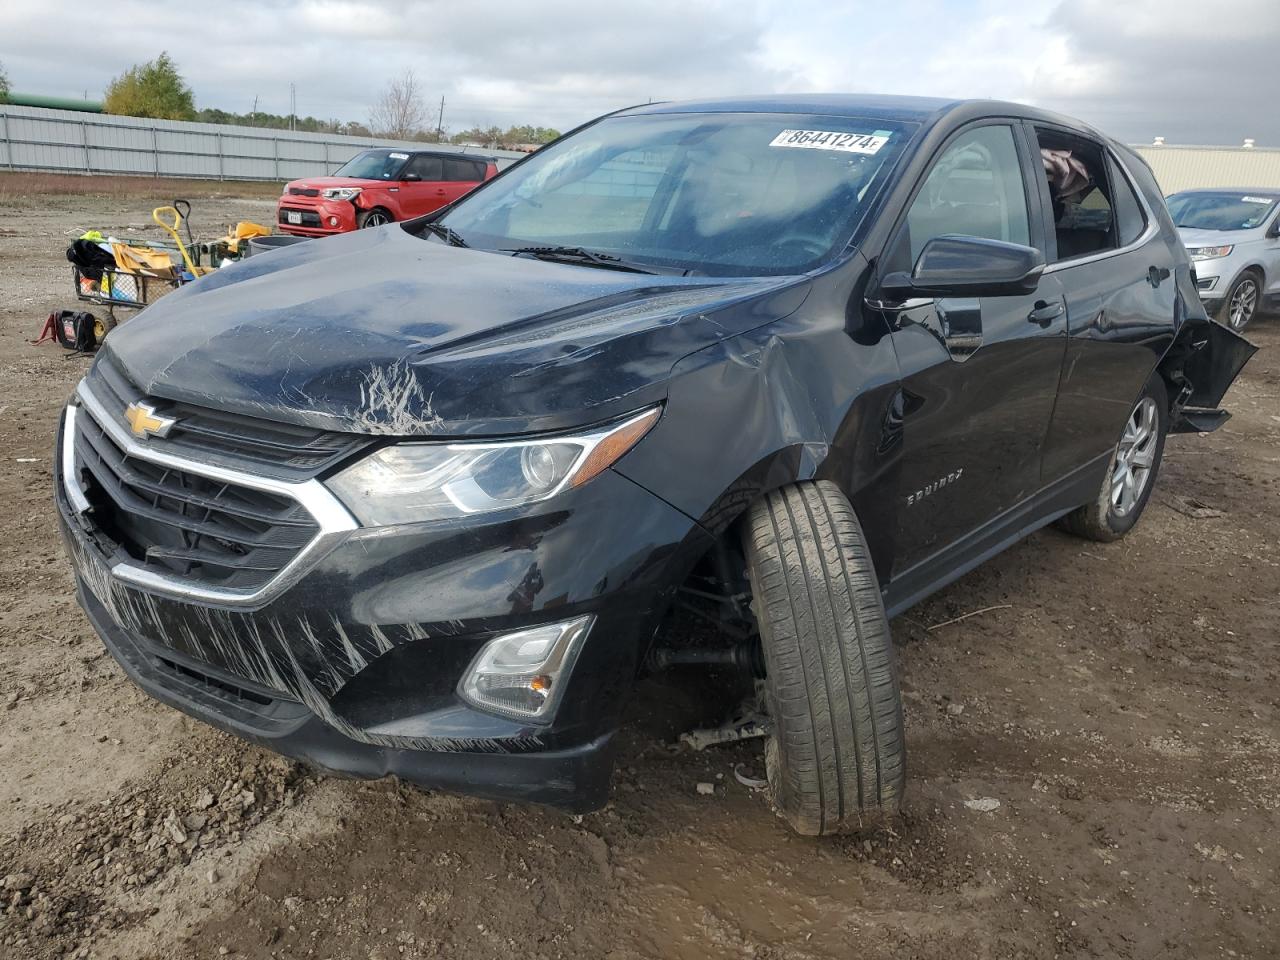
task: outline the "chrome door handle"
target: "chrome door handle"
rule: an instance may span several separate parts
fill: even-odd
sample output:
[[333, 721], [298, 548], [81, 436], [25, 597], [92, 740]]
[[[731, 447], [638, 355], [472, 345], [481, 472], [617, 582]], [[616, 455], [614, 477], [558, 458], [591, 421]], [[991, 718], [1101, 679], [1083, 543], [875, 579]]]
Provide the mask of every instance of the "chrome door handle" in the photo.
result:
[[1063, 301], [1059, 300], [1052, 303], [1037, 301], [1034, 307], [1026, 317], [1029, 322], [1037, 324], [1043, 328], [1047, 328], [1053, 321], [1065, 312], [1065, 307]]

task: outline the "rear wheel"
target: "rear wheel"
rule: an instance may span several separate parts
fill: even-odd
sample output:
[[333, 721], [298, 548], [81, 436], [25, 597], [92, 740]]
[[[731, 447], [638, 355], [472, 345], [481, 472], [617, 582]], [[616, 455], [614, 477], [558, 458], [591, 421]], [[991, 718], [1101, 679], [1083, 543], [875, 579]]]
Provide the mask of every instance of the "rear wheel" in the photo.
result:
[[818, 480], [773, 491], [750, 508], [744, 546], [766, 667], [765, 694], [773, 730], [766, 746], [766, 770], [775, 808], [800, 834], [819, 835], [878, 823], [898, 810], [905, 782], [905, 748], [901, 705], [890, 635], [878, 583], [861, 527], [847, 499], [833, 483]]
[[379, 226], [393, 222], [394, 218], [386, 209], [380, 207], [369, 210], [360, 212], [357, 217], [357, 227], [361, 229], [366, 228]]
[[1261, 298], [1261, 278], [1253, 269], [1242, 272], [1228, 292], [1219, 313], [1219, 320], [1237, 331], [1243, 330], [1255, 316]]
[[1126, 421], [1096, 500], [1065, 516], [1059, 524], [1068, 531], [1091, 540], [1107, 542], [1119, 539], [1134, 526], [1149, 500], [1161, 461], [1168, 424], [1168, 399], [1164, 382], [1158, 373], [1153, 374]]

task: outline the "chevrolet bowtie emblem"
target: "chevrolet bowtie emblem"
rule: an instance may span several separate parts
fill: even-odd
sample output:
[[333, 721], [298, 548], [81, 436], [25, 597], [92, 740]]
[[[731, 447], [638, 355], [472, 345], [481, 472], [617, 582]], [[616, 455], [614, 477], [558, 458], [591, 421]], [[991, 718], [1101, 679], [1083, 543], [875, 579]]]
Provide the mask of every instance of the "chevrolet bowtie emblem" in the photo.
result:
[[140, 437], [152, 436], [165, 437], [176, 422], [175, 418], [159, 415], [151, 405], [140, 402], [133, 402], [128, 405], [125, 411], [124, 416], [128, 423], [133, 434]]

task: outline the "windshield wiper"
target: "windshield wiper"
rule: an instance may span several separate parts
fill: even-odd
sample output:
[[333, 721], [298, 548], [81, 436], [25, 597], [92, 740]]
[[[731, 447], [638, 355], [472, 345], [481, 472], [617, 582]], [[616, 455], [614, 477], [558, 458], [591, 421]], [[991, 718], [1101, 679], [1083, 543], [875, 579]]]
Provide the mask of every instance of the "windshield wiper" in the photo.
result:
[[445, 225], [437, 222], [429, 222], [424, 225], [424, 229], [428, 230], [442, 239], [452, 246], [459, 247], [468, 247], [469, 245], [457, 232]]
[[646, 274], [654, 274], [658, 271], [638, 266], [613, 255], [590, 251], [580, 247], [566, 246], [530, 246], [517, 248], [505, 248], [501, 251], [514, 255], [526, 255], [548, 261], [570, 263], [607, 269]]

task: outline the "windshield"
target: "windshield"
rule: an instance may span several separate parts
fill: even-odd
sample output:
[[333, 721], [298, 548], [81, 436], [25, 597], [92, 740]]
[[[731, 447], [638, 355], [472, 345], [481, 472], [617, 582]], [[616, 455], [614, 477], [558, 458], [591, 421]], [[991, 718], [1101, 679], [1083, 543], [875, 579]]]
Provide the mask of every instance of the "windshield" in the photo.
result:
[[1167, 206], [1177, 227], [1217, 230], [1239, 230], [1250, 229], [1260, 226], [1273, 208], [1277, 198], [1224, 192], [1220, 193], [1181, 193], [1167, 198]]
[[332, 175], [359, 179], [380, 180], [395, 180], [399, 171], [410, 157], [407, 153], [387, 150], [375, 150], [362, 153], [352, 158]]
[[807, 271], [845, 247], [914, 128], [898, 123], [826, 116], [750, 114], [666, 114], [609, 118], [537, 153], [510, 172], [462, 201], [441, 220], [472, 246], [496, 250], [535, 247], [575, 247], [637, 263], [715, 276], [784, 274]]

